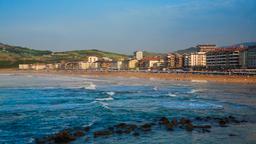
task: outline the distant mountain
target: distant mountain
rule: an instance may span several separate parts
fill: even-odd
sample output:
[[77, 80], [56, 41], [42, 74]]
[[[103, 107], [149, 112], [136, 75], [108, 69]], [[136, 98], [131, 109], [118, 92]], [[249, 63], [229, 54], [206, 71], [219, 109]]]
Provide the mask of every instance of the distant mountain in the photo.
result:
[[18, 46], [13, 46], [5, 44], [0, 43], [0, 68], [18, 67], [18, 64], [25, 63], [53, 63], [65, 61], [80, 61], [87, 60], [87, 57], [93, 55], [93, 56], [102, 57], [108, 57], [113, 59], [116, 60], [123, 58], [127, 58], [128, 56], [127, 55], [109, 52], [97, 50], [96, 49], [86, 50], [78, 50], [70, 51], [58, 52], [54, 52], [46, 50], [45, 51], [32, 49]]
[[177, 53], [182, 54], [186, 54], [184, 53], [189, 54], [195, 52], [197, 52], [199, 49], [196, 47], [191, 47], [186, 49], [174, 51]]
[[256, 46], [256, 42], [242, 42], [244, 43], [235, 44], [238, 45], [251, 46]]

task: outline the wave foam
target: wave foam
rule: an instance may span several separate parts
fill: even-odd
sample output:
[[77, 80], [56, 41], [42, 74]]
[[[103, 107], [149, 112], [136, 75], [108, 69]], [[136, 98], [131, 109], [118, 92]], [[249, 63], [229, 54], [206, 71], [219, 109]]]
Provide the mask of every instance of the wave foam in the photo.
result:
[[106, 97], [108, 98], [98, 98], [94, 100], [101, 101], [106, 101], [115, 100], [111, 97]]
[[115, 95], [115, 92], [111, 91], [110, 92], [106, 92], [107, 95], [111, 96]]
[[91, 90], [95, 90], [96, 89], [96, 85], [91, 82], [89, 83], [84, 83], [87, 84], [83, 87], [86, 89]]
[[200, 83], [207, 83], [209, 81], [205, 80], [191, 80], [191, 82]]
[[178, 96], [176, 94], [172, 93], [168, 93], [168, 96], [174, 97]]

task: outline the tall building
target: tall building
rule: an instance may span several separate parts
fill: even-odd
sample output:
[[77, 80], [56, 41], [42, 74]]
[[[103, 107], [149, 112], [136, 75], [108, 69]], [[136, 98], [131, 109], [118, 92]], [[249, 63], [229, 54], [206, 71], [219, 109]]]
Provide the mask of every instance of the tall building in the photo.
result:
[[143, 51], [137, 51], [133, 54], [135, 55], [135, 59], [138, 60], [142, 60], [143, 58]]
[[201, 45], [197, 45], [197, 47], [199, 50], [199, 52], [207, 52], [212, 51], [216, 49], [216, 45], [214, 44], [199, 44]]
[[244, 63], [243, 57], [242, 54], [246, 49], [247, 48], [240, 47], [236, 47], [234, 48], [219, 48], [213, 51], [207, 52], [206, 54], [207, 68], [212, 69], [228, 69], [241, 68]]
[[167, 56], [167, 68], [172, 69], [178, 68], [182, 68], [183, 66], [183, 56], [177, 53], [169, 53]]
[[190, 55], [188, 54], [183, 54], [183, 67], [188, 68], [189, 67], [189, 63]]
[[249, 46], [246, 50], [242, 51], [239, 56], [240, 56], [240, 63], [243, 69], [244, 68], [256, 68], [256, 46]]
[[205, 67], [206, 65], [206, 53], [204, 52], [197, 52], [195, 53], [191, 53], [189, 57], [189, 66], [192, 67]]

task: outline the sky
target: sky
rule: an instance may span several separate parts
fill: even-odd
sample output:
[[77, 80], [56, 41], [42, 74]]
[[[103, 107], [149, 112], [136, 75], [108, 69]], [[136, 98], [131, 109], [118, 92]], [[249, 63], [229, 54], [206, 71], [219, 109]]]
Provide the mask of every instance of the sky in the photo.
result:
[[0, 42], [8, 44], [28, 47], [43, 50], [62, 51], [71, 50], [94, 49], [130, 54], [136, 50], [145, 50], [155, 52], [169, 52], [194, 46], [205, 43], [217, 44], [219, 46], [225, 46], [243, 42], [256, 41], [256, 0], [0, 0]]

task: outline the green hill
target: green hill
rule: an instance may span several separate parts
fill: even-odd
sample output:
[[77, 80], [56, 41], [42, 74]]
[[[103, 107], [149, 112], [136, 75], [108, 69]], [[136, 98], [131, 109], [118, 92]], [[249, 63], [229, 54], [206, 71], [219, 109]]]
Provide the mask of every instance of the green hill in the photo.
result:
[[96, 49], [88, 50], [77, 50], [73, 51], [55, 52], [50, 51], [46, 50], [45, 51], [32, 49], [18, 46], [13, 46], [5, 44], [0, 43], [0, 68], [5, 68], [18, 67], [18, 64], [27, 63], [55, 63], [63, 61], [80, 61], [87, 60], [88, 56], [107, 57], [117, 60], [123, 58], [127, 58], [128, 56], [126, 55], [115, 53], [97, 50]]

